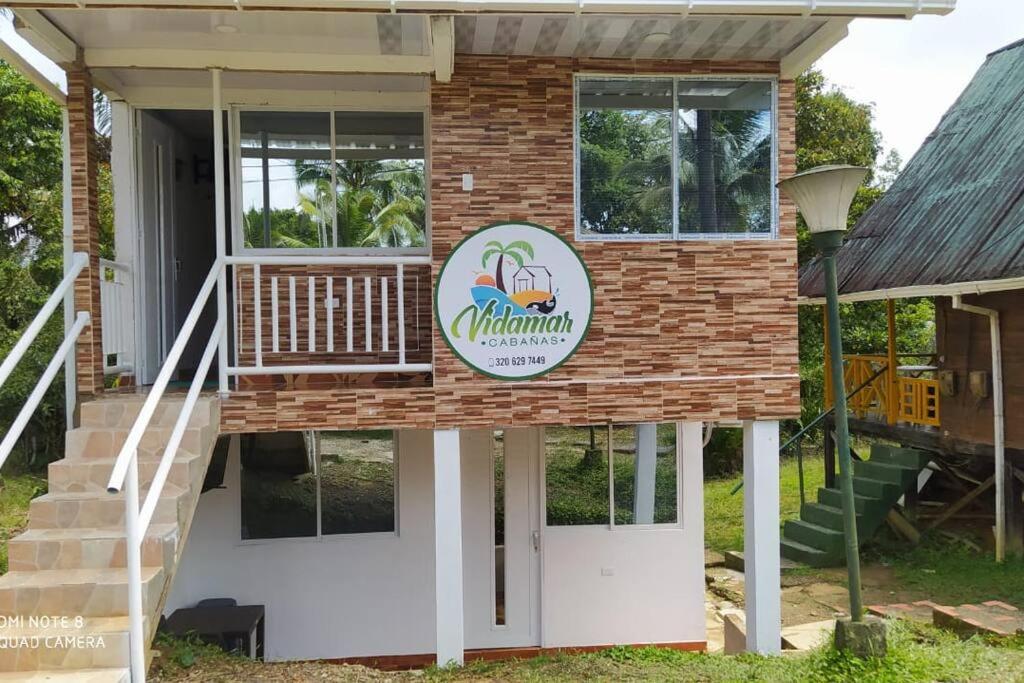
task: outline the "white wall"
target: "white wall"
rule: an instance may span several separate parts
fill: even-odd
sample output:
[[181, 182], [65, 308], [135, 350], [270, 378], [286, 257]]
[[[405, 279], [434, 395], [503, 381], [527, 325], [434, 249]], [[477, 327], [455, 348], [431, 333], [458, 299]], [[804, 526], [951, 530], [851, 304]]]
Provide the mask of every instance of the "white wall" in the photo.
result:
[[268, 660], [334, 658], [357, 656], [434, 653], [434, 563], [433, 540], [432, 447], [430, 431], [403, 431], [398, 435], [399, 469], [399, 535], [339, 536], [322, 539], [240, 542], [239, 458], [237, 446], [231, 447], [224, 488], [203, 493], [165, 611], [169, 613], [207, 597], [233, 597], [241, 604], [266, 605], [266, 656]]
[[[696, 425], [696, 448], [681, 454], [681, 525], [674, 527], [545, 527], [542, 548], [542, 620], [543, 645], [547, 647], [618, 644], [704, 642], [706, 638], [704, 598], [703, 479], [699, 437], [700, 427]], [[681, 430], [679, 442], [694, 444], [694, 435]]]

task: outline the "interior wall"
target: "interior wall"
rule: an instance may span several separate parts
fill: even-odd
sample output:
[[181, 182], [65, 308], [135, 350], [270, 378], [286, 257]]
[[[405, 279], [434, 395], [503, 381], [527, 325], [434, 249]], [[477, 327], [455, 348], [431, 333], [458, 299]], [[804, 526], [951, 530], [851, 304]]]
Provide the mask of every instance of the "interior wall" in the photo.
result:
[[233, 438], [223, 487], [202, 494], [187, 543], [165, 610], [167, 614], [208, 597], [232, 597], [242, 604], [266, 605], [265, 650], [267, 660], [337, 658], [359, 656], [434, 653], [434, 569], [432, 432], [428, 431], [400, 431], [398, 438], [398, 534], [349, 535], [317, 539], [282, 539], [240, 542], [240, 467], [238, 438]]

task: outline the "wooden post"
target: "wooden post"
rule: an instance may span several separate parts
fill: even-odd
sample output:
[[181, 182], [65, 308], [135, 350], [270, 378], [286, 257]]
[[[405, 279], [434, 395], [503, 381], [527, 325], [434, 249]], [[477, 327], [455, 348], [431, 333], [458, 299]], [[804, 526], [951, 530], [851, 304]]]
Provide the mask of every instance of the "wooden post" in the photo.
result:
[[824, 357], [823, 369], [824, 385], [824, 403], [823, 410], [826, 411], [833, 407], [834, 403], [834, 388], [832, 385], [830, 366], [831, 356], [828, 341], [829, 328], [827, 312], [827, 308], [822, 305], [823, 325], [823, 335]]
[[99, 288], [99, 227], [98, 212], [97, 155], [93, 115], [93, 88], [91, 74], [80, 60], [67, 68], [67, 98], [69, 161], [71, 187], [63, 189], [71, 195], [71, 228], [73, 251], [88, 253], [88, 264], [74, 284], [75, 310], [89, 312], [92, 320], [79, 337], [76, 352], [76, 375], [80, 399], [102, 392], [104, 385], [104, 368], [102, 348], [102, 317]]
[[893, 299], [886, 299], [887, 319], [887, 330], [888, 334], [887, 341], [888, 364], [886, 378], [888, 379], [887, 386], [887, 412], [888, 424], [893, 425], [898, 421], [900, 399], [899, 390], [897, 345], [896, 336], [895, 307]]

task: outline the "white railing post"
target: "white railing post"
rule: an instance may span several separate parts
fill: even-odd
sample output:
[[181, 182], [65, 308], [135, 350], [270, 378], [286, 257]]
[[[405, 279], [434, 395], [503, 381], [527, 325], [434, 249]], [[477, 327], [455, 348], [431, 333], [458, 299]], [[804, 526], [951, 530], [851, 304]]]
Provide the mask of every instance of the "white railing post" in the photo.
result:
[[[214, 156], [216, 253], [220, 271], [217, 278], [217, 320], [227, 320], [228, 313], [227, 304], [226, 265], [224, 261], [226, 254], [225, 191], [224, 144], [221, 75], [221, 69], [211, 69], [212, 81], [212, 103], [214, 142]], [[228, 392], [228, 344], [227, 325], [221, 327], [218, 364], [218, 390], [223, 395]]]
[[262, 311], [261, 288], [261, 265], [256, 263], [253, 267], [254, 316], [254, 333], [255, 355], [255, 363], [257, 367], [262, 367], [263, 363], [262, 350]]
[[125, 500], [126, 559], [129, 617], [130, 651], [130, 667], [132, 683], [144, 683], [146, 674], [145, 652], [146, 648], [144, 628], [142, 583], [141, 570], [141, 545], [142, 541], [139, 524], [139, 490], [137, 450], [134, 450], [129, 459], [124, 490]]
[[405, 318], [404, 293], [404, 265], [400, 263], [396, 267], [396, 285], [397, 307], [397, 338], [399, 357], [399, 364], [403, 366], [406, 362]]

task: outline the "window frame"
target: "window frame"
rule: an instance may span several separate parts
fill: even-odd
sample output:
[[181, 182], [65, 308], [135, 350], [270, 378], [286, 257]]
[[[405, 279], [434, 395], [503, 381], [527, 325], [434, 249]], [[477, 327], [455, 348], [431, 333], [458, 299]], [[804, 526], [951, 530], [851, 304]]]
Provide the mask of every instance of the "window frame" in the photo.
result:
[[[320, 454], [318, 446], [313, 457], [314, 467], [316, 519], [316, 534], [308, 536], [288, 536], [269, 538], [242, 538], [242, 486], [241, 439], [238, 439], [238, 478], [236, 502], [237, 520], [237, 536], [236, 545], [240, 546], [269, 544], [282, 542], [291, 543], [331, 543], [368, 541], [400, 538], [400, 463], [401, 459], [400, 430], [391, 430], [392, 434], [393, 453], [394, 529], [390, 531], [382, 531], [324, 534], [322, 530], [322, 494], [320, 472]], [[301, 430], [305, 432], [336, 431], [360, 431], [358, 430]]]
[[[609, 430], [605, 455], [608, 466], [608, 508], [609, 522], [604, 524], [554, 525], [548, 524], [547, 505], [547, 461], [545, 429], [539, 428], [539, 439], [541, 468], [540, 503], [541, 507], [540, 514], [543, 533], [568, 533], [574, 530], [591, 530], [616, 531], [685, 530], [683, 491], [682, 423], [675, 421], [663, 421], [658, 424], [669, 423], [673, 425], [675, 430], [676, 504], [676, 521], [647, 524], [615, 524], [615, 493], [613, 428], [635, 426], [636, 423], [607, 423], [593, 426]], [[577, 427], [586, 427], [592, 425], [573, 425]]]
[[[430, 255], [431, 241], [431, 178], [430, 105], [418, 104], [405, 107], [368, 104], [345, 106], [336, 104], [299, 106], [273, 103], [258, 105], [232, 105], [229, 109], [228, 127], [231, 173], [231, 254], [236, 255], [267, 256], [328, 256], [333, 255], [368, 256]], [[243, 112], [254, 112], [258, 111], [288, 113], [322, 113], [330, 117], [331, 163], [336, 163], [335, 114], [341, 112], [375, 112], [420, 113], [423, 119], [424, 157], [424, 247], [334, 247], [293, 249], [269, 247], [246, 247], [242, 225], [242, 173], [241, 132], [240, 117]]]
[[[748, 240], [773, 240], [779, 237], [779, 193], [776, 186], [779, 179], [779, 76], [772, 74], [760, 74], [740, 73], [691, 75], [647, 73], [628, 74], [596, 72], [581, 72], [573, 74], [573, 181], [575, 240], [582, 242], [721, 241]], [[588, 234], [583, 231], [581, 223], [581, 160], [579, 126], [581, 84], [586, 81], [603, 79], [628, 80], [672, 80], [672, 94], [671, 124], [672, 132], [672, 228], [670, 233], [622, 234]], [[678, 86], [679, 82], [698, 82], [702, 81], [735, 81], [768, 83], [771, 88], [771, 153], [770, 202], [771, 224], [768, 232], [679, 232], [679, 191], [678, 182], [679, 160], [679, 127]]]

